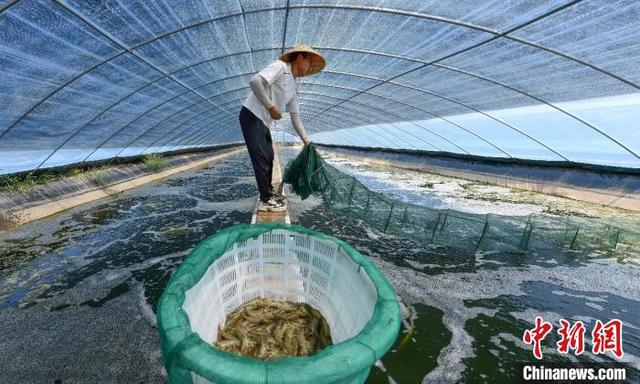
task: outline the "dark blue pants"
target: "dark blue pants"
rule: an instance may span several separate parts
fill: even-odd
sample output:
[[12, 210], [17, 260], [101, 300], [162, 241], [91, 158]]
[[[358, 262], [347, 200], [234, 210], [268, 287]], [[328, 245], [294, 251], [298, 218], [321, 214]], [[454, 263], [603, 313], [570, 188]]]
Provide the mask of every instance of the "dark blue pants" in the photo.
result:
[[266, 202], [273, 195], [272, 178], [273, 162], [274, 156], [272, 140], [269, 129], [265, 126], [263, 122], [249, 110], [243, 106], [240, 112], [239, 118], [242, 131], [254, 171], [261, 201]]

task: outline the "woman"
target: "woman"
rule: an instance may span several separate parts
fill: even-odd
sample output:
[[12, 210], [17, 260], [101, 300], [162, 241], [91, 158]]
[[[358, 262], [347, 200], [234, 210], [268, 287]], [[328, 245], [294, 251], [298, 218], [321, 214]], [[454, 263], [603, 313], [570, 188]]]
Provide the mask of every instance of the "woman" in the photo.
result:
[[260, 195], [260, 202], [259, 211], [282, 211], [286, 209], [283, 199], [275, 195], [271, 184], [274, 154], [271, 136], [269, 128], [274, 120], [281, 120], [283, 107], [289, 113], [295, 130], [305, 144], [310, 142], [300, 118], [295, 78], [316, 74], [324, 68], [326, 61], [321, 55], [310, 47], [301, 44], [283, 54], [279, 59], [272, 62], [250, 79], [250, 86], [252, 91], [244, 102], [239, 117], [243, 134], [252, 163]]

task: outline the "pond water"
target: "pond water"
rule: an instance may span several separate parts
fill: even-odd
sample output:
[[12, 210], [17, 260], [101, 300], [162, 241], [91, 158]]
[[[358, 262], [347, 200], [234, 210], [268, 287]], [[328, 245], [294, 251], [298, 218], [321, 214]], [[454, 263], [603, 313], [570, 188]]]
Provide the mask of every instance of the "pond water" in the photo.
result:
[[[155, 308], [166, 282], [189, 251], [201, 240], [225, 226], [249, 222], [257, 192], [248, 155], [242, 154], [187, 172], [8, 231], [0, 234], [0, 360], [5, 368], [0, 374], [0, 382], [116, 382], [139, 383], [166, 382], [155, 327]], [[628, 375], [640, 381], [640, 262], [637, 255], [619, 259], [557, 255], [520, 255], [493, 253], [438, 253], [426, 244], [377, 232], [361, 221], [326, 209], [318, 196], [303, 201], [289, 193], [291, 222], [333, 235], [353, 245], [375, 263], [391, 280], [403, 302], [404, 326], [393, 349], [371, 373], [369, 383], [470, 382], [513, 382], [518, 376], [518, 361], [534, 361], [530, 346], [522, 343], [523, 330], [531, 328], [536, 314], [554, 324], [554, 330], [543, 343], [544, 361], [618, 361], [610, 354], [559, 355], [555, 349], [557, 320], [584, 321], [589, 334], [596, 320], [620, 319], [623, 323], [624, 361], [629, 363]], [[471, 212], [506, 212], [510, 215], [544, 211], [574, 212], [604, 220], [609, 214], [631, 226], [640, 224], [639, 216], [630, 212], [606, 209], [550, 196], [480, 185], [455, 179], [372, 165], [339, 155], [327, 155], [329, 161], [357, 177], [370, 188], [402, 200], [433, 207], [448, 207]], [[297, 154], [298, 148], [287, 148], [280, 153], [283, 163]]]

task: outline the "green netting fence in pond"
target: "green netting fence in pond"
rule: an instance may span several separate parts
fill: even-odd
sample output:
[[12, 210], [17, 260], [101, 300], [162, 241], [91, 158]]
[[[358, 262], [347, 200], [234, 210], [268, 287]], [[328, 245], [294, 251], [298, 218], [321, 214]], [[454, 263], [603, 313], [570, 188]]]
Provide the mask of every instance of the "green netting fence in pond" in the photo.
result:
[[640, 255], [640, 234], [588, 218], [545, 214], [532, 214], [528, 216], [514, 216], [467, 213], [450, 209], [435, 209], [399, 201], [370, 190], [355, 178], [328, 164], [318, 153], [313, 144], [304, 147], [301, 153], [287, 165], [284, 177], [285, 182], [292, 185], [293, 190], [304, 199], [314, 193], [320, 194], [327, 207], [364, 221], [374, 228], [388, 234], [407, 237], [438, 246], [447, 247], [473, 252], [478, 250], [529, 253], [548, 251], [570, 252], [574, 254], [627, 255]]
[[[300, 226], [272, 223], [253, 225], [244, 224], [229, 227], [205, 239], [191, 252], [172, 277], [158, 303], [157, 318], [163, 362], [171, 384], [211, 383], [358, 384], [365, 381], [373, 364], [387, 352], [397, 338], [400, 326], [400, 308], [394, 288], [384, 275], [364, 256], [343, 241]], [[218, 327], [236, 308], [257, 297], [307, 303], [322, 313], [329, 326], [333, 344], [313, 355], [298, 357], [286, 357], [265, 361], [221, 351], [211, 345], [217, 340]]]

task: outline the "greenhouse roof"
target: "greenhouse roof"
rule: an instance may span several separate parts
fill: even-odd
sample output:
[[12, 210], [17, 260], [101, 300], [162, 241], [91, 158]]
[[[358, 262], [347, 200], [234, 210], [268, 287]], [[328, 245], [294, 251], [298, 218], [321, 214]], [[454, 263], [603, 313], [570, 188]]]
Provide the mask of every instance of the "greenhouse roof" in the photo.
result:
[[0, 0], [0, 96], [0, 174], [72, 163], [214, 145], [242, 141], [237, 114], [249, 90], [248, 79], [287, 49], [301, 42], [311, 45], [327, 58], [327, 67], [320, 74], [300, 79], [299, 94], [302, 118], [314, 142], [447, 152], [483, 156], [558, 161], [640, 168], [640, 1], [557, 0], [461, 1], [226, 1]]

